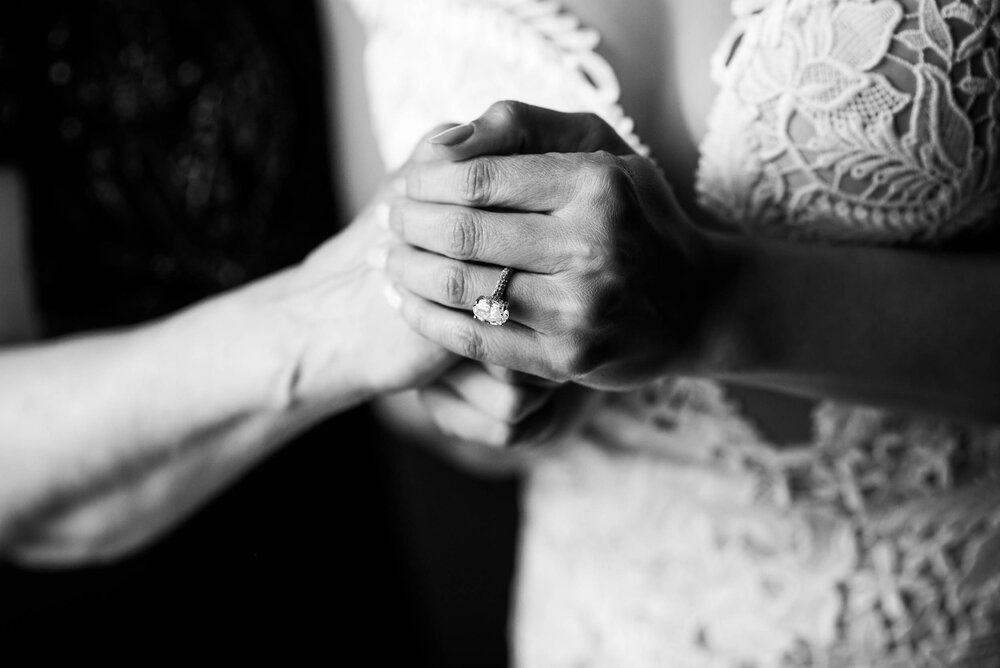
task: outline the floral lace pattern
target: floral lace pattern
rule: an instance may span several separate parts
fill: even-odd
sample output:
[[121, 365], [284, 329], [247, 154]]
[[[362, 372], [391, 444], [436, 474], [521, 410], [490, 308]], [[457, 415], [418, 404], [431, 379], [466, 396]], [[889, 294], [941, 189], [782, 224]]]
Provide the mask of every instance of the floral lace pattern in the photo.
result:
[[[535, 543], [522, 550], [521, 576], [532, 583], [519, 591], [521, 639], [528, 665], [573, 665], [573, 659], [588, 665], [753, 666], [993, 666], [1000, 653], [1000, 563], [1000, 431], [828, 402], [814, 412], [814, 441], [784, 448], [768, 442], [744, 419], [715, 382], [675, 378], [637, 392], [612, 397], [582, 442], [543, 463], [534, 474], [526, 533]], [[555, 647], [530, 630], [554, 616], [568, 600], [604, 609], [586, 625], [561, 631], [566, 644]], [[594, 631], [617, 617], [660, 630], [655, 636], [631, 636], [629, 648], [605, 646], [611, 639]], [[565, 558], [597, 548], [595, 556]]]
[[[811, 441], [784, 447], [766, 440], [714, 382], [674, 378], [633, 393], [611, 396], [582, 435], [564, 443], [528, 473], [512, 632], [516, 665], [702, 668], [980, 666], [994, 668], [1000, 652], [1000, 432], [853, 406], [826, 403], [816, 410]], [[735, 22], [712, 67], [720, 86], [697, 178], [701, 203], [722, 220], [753, 233], [863, 243], [932, 243], [977, 227], [997, 201], [997, 0], [931, 2], [927, 0], [734, 0]], [[605, 118], [636, 147], [641, 145], [619, 105], [616, 74], [593, 50], [598, 37], [548, 0], [354, 0], [368, 32], [366, 61], [376, 133], [388, 166], [400, 164], [421, 134], [436, 123], [471, 119], [496, 99], [511, 98], [558, 109], [591, 111]]]
[[889, 243], [932, 243], [979, 225], [996, 209], [1000, 192], [997, 169], [1000, 111], [998, 96], [999, 3], [994, 0], [905, 0], [848, 1], [818, 0], [778, 0], [768, 3], [737, 3], [738, 18], [713, 65], [713, 76], [721, 88], [703, 147], [699, 185], [701, 204], [727, 223], [781, 236]]

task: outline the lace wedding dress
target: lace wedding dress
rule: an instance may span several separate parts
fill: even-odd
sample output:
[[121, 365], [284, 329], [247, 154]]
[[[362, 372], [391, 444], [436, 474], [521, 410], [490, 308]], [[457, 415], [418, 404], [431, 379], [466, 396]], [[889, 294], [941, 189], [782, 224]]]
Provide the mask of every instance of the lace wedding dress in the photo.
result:
[[[793, 445], [770, 444], [717, 383], [672, 377], [633, 393], [609, 396], [581, 436], [561, 445], [527, 475], [513, 630], [517, 666], [702, 667], [845, 666], [1000, 666], [1000, 431], [827, 401], [814, 410], [812, 440]], [[980, 230], [997, 208], [999, 0], [733, 0], [734, 21], [710, 68], [720, 89], [701, 148], [697, 187], [701, 206], [723, 223], [747, 232], [824, 243], [937, 245]], [[548, 0], [355, 0], [368, 35], [366, 63], [374, 126], [388, 167], [399, 165], [420, 136], [437, 122], [471, 120], [497, 99], [517, 99], [562, 110], [589, 110], [600, 114], [640, 151], [645, 150], [621, 107], [616, 75], [594, 49], [599, 37]]]

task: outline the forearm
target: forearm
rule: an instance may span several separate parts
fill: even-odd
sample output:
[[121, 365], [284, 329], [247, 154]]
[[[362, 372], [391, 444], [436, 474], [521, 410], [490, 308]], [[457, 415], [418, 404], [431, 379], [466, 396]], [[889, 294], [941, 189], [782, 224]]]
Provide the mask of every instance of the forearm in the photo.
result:
[[[302, 352], [290, 296], [294, 293], [293, 273], [287, 272], [153, 323], [122, 332], [105, 333], [0, 353], [0, 433], [4, 434], [0, 455], [0, 548], [16, 553], [19, 547], [38, 551], [45, 541], [58, 541], [59, 526], [72, 533], [90, 526], [92, 541], [119, 540], [124, 532], [148, 533], [144, 521], [156, 514], [155, 524], [167, 526], [189, 510], [184, 503], [203, 500], [280, 443], [323, 416], [368, 398], [345, 378], [340, 391], [307, 398], [300, 393]], [[98, 527], [87, 518], [101, 517], [107, 526]]]
[[1000, 420], [1000, 271], [1000, 264], [993, 255], [831, 246], [726, 238], [721, 243], [724, 258], [735, 268], [715, 312], [699, 372], [738, 382], [772, 387], [807, 395], [870, 403], [887, 407], [937, 412], [986, 421]]
[[115, 477], [102, 485], [89, 484], [69, 491], [65, 498], [52, 494], [46, 506], [37, 508], [11, 535], [8, 548], [9, 556], [18, 561], [38, 565], [65, 565], [106, 562], [132, 553], [168, 532], [236, 481], [262, 459], [308, 425], [305, 420], [282, 427], [273, 420], [265, 426], [254, 420], [246, 420], [213, 434], [202, 442], [192, 441], [165, 460]]

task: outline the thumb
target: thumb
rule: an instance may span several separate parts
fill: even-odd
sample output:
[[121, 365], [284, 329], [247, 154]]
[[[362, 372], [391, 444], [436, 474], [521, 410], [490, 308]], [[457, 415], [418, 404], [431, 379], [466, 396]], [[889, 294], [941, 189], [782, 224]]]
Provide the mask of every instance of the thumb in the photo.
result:
[[456, 161], [483, 155], [499, 155], [590, 152], [604, 150], [616, 155], [629, 155], [635, 152], [601, 117], [591, 113], [566, 113], [515, 101], [501, 101], [493, 104], [478, 118], [468, 123], [450, 128], [428, 138], [427, 142], [432, 146], [440, 158]]
[[424, 134], [414, 147], [409, 156], [408, 162], [426, 162], [436, 159], [440, 159], [436, 153], [434, 144], [430, 140], [436, 136], [440, 136], [457, 127], [463, 127], [453, 123], [445, 123], [436, 126], [428, 132]]

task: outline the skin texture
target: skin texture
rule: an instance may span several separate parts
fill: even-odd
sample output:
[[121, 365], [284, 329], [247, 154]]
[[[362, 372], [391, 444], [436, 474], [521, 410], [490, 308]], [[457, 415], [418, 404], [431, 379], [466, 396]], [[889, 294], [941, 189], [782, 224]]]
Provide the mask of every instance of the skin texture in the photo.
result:
[[[327, 42], [332, 108], [334, 186], [345, 206], [342, 219], [355, 221], [344, 232], [319, 248], [300, 265], [161, 319], [121, 330], [93, 332], [44, 343], [33, 342], [37, 332], [27, 248], [21, 241], [30, 228], [25, 185], [16, 170], [0, 169], [0, 231], [7, 240], [0, 260], [0, 434], [0, 555], [28, 564], [63, 565], [116, 560], [140, 549], [167, 532], [274, 451], [324, 417], [378, 396], [399, 396], [401, 389], [427, 383], [444, 373], [440, 385], [429, 385], [429, 405], [460, 418], [446, 421], [451, 434], [476, 435], [496, 446], [545, 432], [561, 416], [560, 402], [550, 401], [551, 387], [475, 363], [447, 374], [458, 358], [412, 331], [388, 309], [371, 307], [382, 302], [387, 280], [366, 261], [369, 250], [385, 244], [390, 235], [378, 204], [387, 198], [386, 179], [372, 149], [363, 115], [343, 105], [365, 99], [353, 89], [358, 32], [341, 3], [322, 3], [325, 29], [337, 33]], [[412, 160], [434, 157], [432, 146], [420, 141]]]
[[393, 319], [386, 321], [367, 305], [380, 302], [384, 280], [363, 262], [363, 252], [385, 232], [367, 211], [348, 231], [322, 247], [299, 266], [162, 320], [122, 331], [103, 332], [0, 352], [0, 429], [5, 435], [0, 464], [5, 482], [0, 497], [0, 547], [16, 557], [47, 563], [107, 558], [141, 546], [177, 521], [269, 452], [321, 418], [386, 392], [422, 382], [453, 364], [453, 357]]
[[[694, 225], [669, 195], [669, 186], [643, 158], [600, 152], [475, 157], [503, 146], [523, 148], [533, 126], [553, 127], [553, 112], [504, 101], [472, 123], [476, 131], [461, 144], [436, 148], [447, 160], [410, 166], [397, 184], [390, 222], [401, 242], [389, 253], [388, 272], [401, 294], [400, 310], [414, 329], [458, 354], [560, 381], [568, 380], [593, 387], [633, 387], [668, 372], [703, 375], [813, 397], [829, 397], [993, 422], [1000, 419], [1000, 351], [994, 343], [1000, 333], [1000, 266], [991, 253], [936, 252], [792, 244], [709, 233]], [[503, 264], [517, 268], [509, 286], [513, 322], [500, 328], [480, 326], [457, 309], [465, 296], [488, 289]], [[564, 114], [561, 134], [570, 143], [601, 134], [595, 117]], [[566, 148], [557, 139], [546, 148]]]
[[[378, 212], [388, 193], [383, 187], [347, 230], [324, 244], [297, 266], [162, 319], [119, 331], [96, 332], [40, 344], [27, 344], [0, 350], [0, 480], [0, 552], [24, 563], [54, 565], [113, 560], [136, 551], [162, 535], [284, 443], [323, 418], [377, 396], [428, 383], [458, 363], [454, 355], [415, 332], [389, 310], [371, 307], [382, 302], [387, 280], [364, 259], [368, 250], [384, 245], [391, 235]], [[448, 393], [431, 401], [461, 415], [471, 414], [483, 437], [499, 443], [533, 433], [542, 435], [559, 412], [549, 387], [524, 384], [508, 373], [470, 364], [441, 380]], [[430, 144], [421, 143], [415, 161], [431, 156]]]

